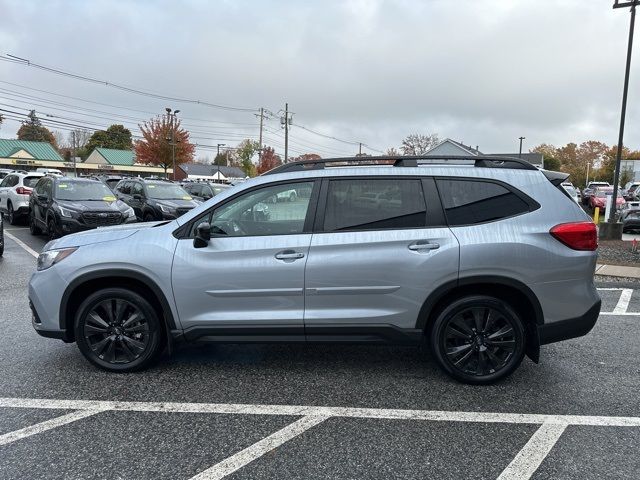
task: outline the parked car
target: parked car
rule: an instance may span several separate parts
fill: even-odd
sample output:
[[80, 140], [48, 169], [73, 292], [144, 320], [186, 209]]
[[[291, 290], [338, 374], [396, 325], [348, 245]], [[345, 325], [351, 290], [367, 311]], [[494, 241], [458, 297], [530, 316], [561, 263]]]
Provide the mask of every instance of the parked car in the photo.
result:
[[[598, 187], [590, 197], [589, 202], [589, 207], [594, 211], [596, 207], [599, 208], [601, 213], [606, 210], [606, 204], [607, 196], [613, 196], [613, 187]], [[619, 191], [616, 201], [616, 208], [619, 209], [625, 204], [625, 200]]]
[[210, 199], [228, 189], [231, 185], [210, 182], [190, 182], [182, 185], [185, 190], [191, 195], [196, 198], [204, 201]]
[[52, 177], [47, 175], [41, 178], [36, 185], [30, 197], [29, 205], [30, 209], [29, 220], [30, 231], [34, 236], [45, 232], [51, 240], [67, 234], [107, 226], [119, 225], [136, 221], [135, 214], [131, 208], [123, 202], [119, 201], [104, 184], [95, 180], [78, 178]]
[[640, 231], [640, 201], [636, 200], [626, 202], [621, 208], [620, 213], [620, 219], [623, 223], [623, 232], [634, 231]]
[[0, 180], [4, 178], [7, 175], [13, 171], [14, 170], [8, 169], [0, 168]]
[[0, 257], [2, 257], [4, 252], [4, 224], [3, 217], [4, 216], [0, 215]]
[[580, 204], [580, 195], [579, 191], [570, 184], [568, 185], [564, 183], [560, 186], [565, 190], [572, 200], [573, 200], [578, 204]]
[[599, 187], [606, 187], [610, 186], [608, 182], [602, 182], [594, 181], [589, 183], [583, 191], [582, 194], [582, 201], [583, 205], [589, 205], [590, 198], [593, 194], [595, 189]]
[[38, 168], [37, 167], [36, 172], [42, 173], [46, 175], [61, 177], [63, 174], [61, 170], [53, 168]]
[[[601, 302], [594, 284], [597, 241], [596, 227], [585, 212], [560, 190], [565, 174], [540, 170], [523, 160], [500, 157], [461, 157], [460, 164], [473, 160], [476, 168], [455, 168], [458, 159], [441, 159], [445, 165], [422, 165], [419, 158], [397, 157], [386, 167], [374, 156], [375, 165], [365, 165], [363, 158], [288, 163], [235, 187], [233, 193], [208, 200], [175, 220], [104, 229], [54, 240], [40, 255], [28, 288], [34, 328], [41, 335], [75, 343], [90, 363], [107, 370], [120, 372], [146, 369], [177, 342], [362, 342], [419, 345], [425, 341], [438, 365], [453, 378], [472, 384], [486, 384], [505, 377], [516, 369], [526, 354], [537, 363], [540, 345], [584, 335], [592, 329], [599, 315]], [[278, 212], [267, 219], [254, 215], [254, 207], [279, 194], [300, 189], [312, 189], [310, 197], [279, 205]], [[400, 204], [356, 206], [361, 192], [401, 191]], [[332, 167], [332, 162], [352, 163], [352, 167]]]
[[625, 199], [626, 200], [630, 201], [635, 199], [637, 194], [638, 190], [637, 190], [640, 185], [640, 182], [629, 182], [624, 186], [626, 187], [622, 190], [622, 194]]
[[103, 182], [109, 189], [113, 191], [118, 183], [123, 179], [123, 175], [103, 175], [95, 175], [88, 178], [97, 180]]
[[179, 185], [170, 181], [159, 179], [130, 178], [121, 180], [114, 190], [119, 199], [132, 207], [138, 219], [146, 222], [175, 219], [194, 208], [200, 204]]
[[33, 189], [36, 184], [44, 174], [35, 172], [27, 173], [15, 173], [11, 172], [0, 183], [0, 213], [6, 213], [10, 224], [15, 225], [19, 221], [21, 217], [27, 217], [29, 213], [29, 197]]

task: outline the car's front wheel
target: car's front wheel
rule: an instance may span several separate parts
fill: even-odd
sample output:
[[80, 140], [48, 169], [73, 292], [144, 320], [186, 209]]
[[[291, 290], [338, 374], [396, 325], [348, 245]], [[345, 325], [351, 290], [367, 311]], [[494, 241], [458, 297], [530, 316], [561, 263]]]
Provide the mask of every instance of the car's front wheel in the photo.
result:
[[8, 216], [8, 220], [11, 226], [12, 225], [16, 225], [17, 223], [17, 217], [15, 213], [14, 209], [11, 203], [9, 201], [7, 206]]
[[83, 355], [93, 364], [103, 369], [116, 372], [129, 372], [147, 368], [156, 360], [163, 347], [163, 332], [161, 322], [153, 307], [140, 295], [130, 290], [121, 288], [108, 288], [93, 293], [80, 306], [76, 315], [74, 327], [76, 342]]
[[39, 235], [42, 233], [40, 228], [37, 226], [35, 218], [33, 213], [31, 212], [29, 215], [29, 229], [31, 234], [34, 235]]
[[453, 302], [438, 314], [433, 324], [429, 340], [431, 349], [438, 364], [449, 375], [462, 382], [472, 384], [489, 384], [507, 376], [517, 368], [523, 359], [525, 351], [525, 328], [519, 315], [506, 303], [496, 298], [482, 295], [462, 297]]

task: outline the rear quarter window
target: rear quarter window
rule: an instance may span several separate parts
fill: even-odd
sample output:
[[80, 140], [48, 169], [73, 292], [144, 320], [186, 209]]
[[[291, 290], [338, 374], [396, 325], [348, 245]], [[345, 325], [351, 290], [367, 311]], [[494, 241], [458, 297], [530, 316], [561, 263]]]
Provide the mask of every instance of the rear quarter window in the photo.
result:
[[437, 184], [447, 220], [450, 226], [471, 225], [495, 221], [525, 213], [531, 210], [530, 205], [516, 194], [500, 184], [488, 181], [471, 179], [467, 180], [447, 179], [438, 179]]

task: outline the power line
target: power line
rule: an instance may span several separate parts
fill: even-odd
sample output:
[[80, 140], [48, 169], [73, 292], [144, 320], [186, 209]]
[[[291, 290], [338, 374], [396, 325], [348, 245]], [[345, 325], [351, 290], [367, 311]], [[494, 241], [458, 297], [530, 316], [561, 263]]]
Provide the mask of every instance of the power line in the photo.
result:
[[29, 60], [9, 54], [5, 56], [0, 56], [0, 60], [9, 62], [25, 66], [33, 67], [48, 72], [91, 83], [103, 85], [124, 91], [130, 93], [148, 97], [171, 101], [200, 105], [231, 111], [239, 111], [255, 113], [256, 108], [238, 107], [218, 104], [200, 100], [191, 99], [168, 95], [164, 95], [142, 90], [111, 82], [94, 78], [80, 74], [74, 73], [32, 62]]

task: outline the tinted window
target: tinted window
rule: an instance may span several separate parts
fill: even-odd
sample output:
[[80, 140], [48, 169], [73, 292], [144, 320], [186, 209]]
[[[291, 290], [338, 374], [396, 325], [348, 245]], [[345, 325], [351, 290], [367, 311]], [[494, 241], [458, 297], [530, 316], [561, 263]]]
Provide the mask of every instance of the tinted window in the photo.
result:
[[485, 181], [471, 180], [437, 180], [438, 187], [449, 224], [453, 226], [458, 225], [466, 225], [493, 221], [523, 213], [529, 211], [529, 205], [514, 193], [499, 184]]
[[420, 179], [367, 179], [355, 180], [330, 180], [324, 222], [324, 231], [331, 231], [395, 229], [422, 227], [426, 226], [426, 208]]
[[179, 185], [171, 183], [150, 183], [152, 182], [146, 184], [147, 197], [155, 199], [162, 199], [166, 200], [171, 199], [190, 199], [189, 194]]
[[133, 182], [130, 191], [132, 195], [139, 195], [143, 196], [144, 194], [144, 190], [142, 185], [138, 182]]
[[127, 181], [120, 183], [117, 188], [118, 191], [124, 194], [130, 194], [131, 182]]
[[301, 197], [296, 194], [293, 201], [277, 201], [282, 197], [290, 198], [291, 192], [296, 192], [301, 189], [312, 187], [313, 182], [303, 182], [269, 186], [257, 189], [240, 196], [224, 204], [205, 217], [195, 222], [194, 227], [201, 222], [208, 221], [211, 225], [211, 234], [217, 236], [252, 236], [298, 234], [303, 233], [310, 199]]
[[27, 176], [29, 177], [24, 177], [23, 182], [24, 186], [29, 188], [33, 188], [41, 178], [40, 176]]
[[6, 187], [8, 186], [8, 182], [9, 178], [7, 175], [0, 183], [0, 188], [2, 187]]
[[199, 196], [201, 195], [202, 187], [201, 185], [192, 185], [188, 187], [189, 194], [190, 193], [194, 195]]
[[8, 175], [3, 182], [5, 185], [3, 186], [9, 187], [13, 187], [17, 185], [19, 180], [17, 176], [15, 175]]

